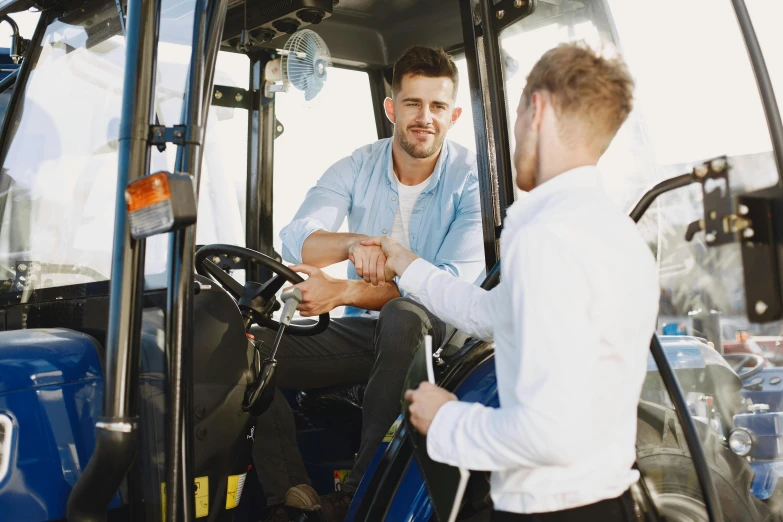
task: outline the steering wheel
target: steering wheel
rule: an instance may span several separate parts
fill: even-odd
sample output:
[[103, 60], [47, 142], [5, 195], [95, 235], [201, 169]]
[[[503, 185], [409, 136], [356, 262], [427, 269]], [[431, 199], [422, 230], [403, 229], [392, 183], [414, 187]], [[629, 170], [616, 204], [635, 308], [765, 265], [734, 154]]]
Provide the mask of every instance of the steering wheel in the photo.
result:
[[[303, 278], [283, 264], [264, 254], [250, 249], [226, 244], [203, 245], [195, 254], [195, 263], [197, 272], [219, 283], [231, 296], [242, 311], [251, 314], [253, 321], [262, 326], [277, 329], [281, 323], [270, 318], [277, 302], [276, 294], [287, 281], [293, 284], [304, 282]], [[222, 255], [226, 255], [254, 262], [277, 274], [264, 284], [248, 282], [243, 286], [211, 260]], [[312, 336], [323, 332], [329, 326], [330, 318], [328, 312], [319, 316], [318, 322], [311, 325], [298, 325], [292, 324], [286, 327], [286, 333], [299, 336]]]
[[[724, 358], [731, 364], [734, 371], [743, 381], [758, 374], [764, 369], [766, 361], [764, 357], [756, 354], [742, 353], [735, 353], [731, 354], [724, 354]], [[750, 360], [756, 363], [747, 371], [741, 374], [741, 371]], [[739, 361], [732, 364], [729, 359], [736, 359]]]

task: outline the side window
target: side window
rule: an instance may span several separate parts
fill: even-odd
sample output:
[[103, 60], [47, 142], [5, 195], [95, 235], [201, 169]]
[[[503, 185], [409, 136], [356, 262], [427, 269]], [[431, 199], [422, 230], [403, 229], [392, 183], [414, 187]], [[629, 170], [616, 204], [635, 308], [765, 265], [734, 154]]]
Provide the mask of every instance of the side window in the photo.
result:
[[[355, 150], [378, 139], [368, 73], [334, 67], [329, 69], [327, 80], [321, 92], [310, 102], [306, 102], [301, 92], [294, 89], [276, 95], [275, 104], [276, 117], [284, 127], [284, 133], [275, 140], [273, 225], [275, 250], [282, 252], [282, 246], [279, 235], [282, 228], [291, 222], [309, 190], [332, 164], [349, 155]], [[325, 272], [334, 277], [346, 278], [347, 262], [326, 267]], [[339, 309], [332, 312], [333, 317], [342, 313]], [[340, 231], [348, 231], [346, 221]]]
[[[245, 247], [245, 229], [247, 178], [247, 153], [248, 113], [246, 109], [213, 106], [210, 108], [206, 132], [198, 213], [197, 244], [223, 243]], [[216, 66], [215, 81], [216, 91], [221, 86], [248, 88], [249, 74], [249, 60], [246, 55], [228, 52], [219, 52]]]
[[476, 143], [470, 93], [466, 60], [463, 55], [454, 59], [459, 75], [459, 85], [456, 102], [456, 106], [462, 108], [462, 113], [459, 119], [452, 129], [448, 132], [448, 138], [472, 151], [476, 151]]

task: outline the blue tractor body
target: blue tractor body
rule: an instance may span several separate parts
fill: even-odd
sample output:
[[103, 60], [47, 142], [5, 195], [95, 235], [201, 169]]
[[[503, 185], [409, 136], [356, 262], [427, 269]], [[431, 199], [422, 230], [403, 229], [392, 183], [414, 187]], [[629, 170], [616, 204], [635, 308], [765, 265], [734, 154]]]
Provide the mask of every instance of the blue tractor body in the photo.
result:
[[[385, 521], [428, 522], [434, 513], [432, 504], [421, 469], [412, 453], [408, 462], [404, 462], [405, 470], [395, 490], [389, 492], [392, 496], [386, 512]], [[494, 357], [491, 357], [480, 364], [468, 374], [466, 378], [458, 385], [454, 393], [463, 401], [479, 403], [496, 408], [499, 404]], [[379, 465], [390, 446], [398, 446], [405, 443], [406, 431], [398, 428], [391, 442], [384, 443], [379, 447], [373, 460], [358, 488], [345, 522], [353, 522], [373, 482], [377, 482], [375, 476]], [[399, 421], [404, 422], [401, 415]], [[377, 496], [379, 491], [373, 491]]]
[[[0, 416], [7, 418], [0, 434], [0, 509], [4, 519], [32, 522], [58, 520], [65, 517], [68, 496], [92, 454], [95, 442], [95, 425], [102, 408], [103, 378], [96, 342], [91, 336], [64, 329], [43, 329], [6, 332], [0, 332]], [[120, 501], [116, 497], [113, 506]]]
[[783, 476], [783, 368], [765, 368], [757, 375], [745, 380], [742, 396], [750, 402], [752, 411], [738, 414], [734, 418], [734, 427], [746, 429], [752, 434], [754, 441], [749, 457], [751, 466], [755, 473], [751, 490], [755, 496], [764, 500], [771, 498], [776, 489], [783, 484], [780, 480]]

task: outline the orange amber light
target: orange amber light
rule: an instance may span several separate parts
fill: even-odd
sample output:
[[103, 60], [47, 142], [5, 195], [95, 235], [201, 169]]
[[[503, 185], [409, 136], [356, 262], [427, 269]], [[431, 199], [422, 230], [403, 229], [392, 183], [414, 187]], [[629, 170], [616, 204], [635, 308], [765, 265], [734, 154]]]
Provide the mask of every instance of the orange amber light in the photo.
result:
[[164, 171], [148, 176], [129, 184], [125, 192], [126, 203], [128, 212], [133, 212], [171, 199], [171, 192], [167, 175]]

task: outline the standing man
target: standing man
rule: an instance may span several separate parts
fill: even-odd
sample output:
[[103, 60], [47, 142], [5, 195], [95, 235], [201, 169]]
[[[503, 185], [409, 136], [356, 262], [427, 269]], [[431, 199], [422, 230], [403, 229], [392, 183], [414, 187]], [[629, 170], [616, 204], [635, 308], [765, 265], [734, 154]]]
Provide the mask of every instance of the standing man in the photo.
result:
[[[284, 259], [297, 264], [291, 268], [310, 277], [299, 285], [304, 298], [298, 309], [303, 316], [316, 316], [347, 305], [344, 317], [332, 320], [328, 330], [314, 337], [284, 336], [278, 353], [277, 384], [280, 388], [309, 389], [340, 385], [367, 384], [363, 402], [362, 441], [354, 467], [341, 492], [319, 499], [312, 488], [296, 444], [294, 418], [285, 398], [278, 392], [270, 409], [258, 418], [253, 458], [269, 505], [287, 504], [305, 508], [320, 504], [327, 522], [342, 520], [360, 480], [380, 442], [400, 411], [399, 397], [412, 356], [426, 333], [438, 342], [445, 336], [445, 324], [418, 303], [402, 298], [395, 281], [384, 279], [385, 257], [379, 247], [360, 244], [371, 236], [390, 236], [452, 277], [474, 281], [484, 268], [480, 204], [474, 154], [444, 138], [462, 113], [455, 105], [459, 74], [449, 55], [438, 49], [415, 47], [407, 51], [394, 66], [391, 99], [385, 99], [385, 112], [394, 126], [394, 137], [369, 144], [331, 166], [307, 195], [294, 220], [281, 231]], [[346, 281], [328, 277], [320, 268], [349, 259], [352, 263]], [[270, 347], [275, 331], [254, 330], [254, 335]], [[350, 233], [337, 232], [346, 216]], [[277, 520], [284, 520], [284, 510], [277, 509]]]
[[631, 111], [633, 82], [620, 59], [608, 60], [580, 45], [562, 45], [545, 53], [531, 71], [518, 108], [515, 127], [517, 187], [530, 193], [508, 209], [501, 240], [503, 281], [489, 292], [452, 277], [388, 238], [376, 238], [364, 244], [381, 244], [387, 257], [387, 276], [401, 275], [400, 288], [444, 320], [482, 339], [494, 339], [500, 408], [460, 402], [453, 394], [428, 383], [406, 393], [414, 428], [427, 435], [427, 451], [434, 460], [456, 466], [492, 472], [493, 521], [559, 522], [574, 521], [630, 522], [636, 520], [629, 488], [640, 477], [635, 469], [636, 409], [646, 371], [648, 347], [654, 330], [658, 306], [659, 286], [654, 258], [633, 223], [605, 194], [596, 164]]

